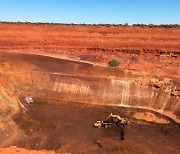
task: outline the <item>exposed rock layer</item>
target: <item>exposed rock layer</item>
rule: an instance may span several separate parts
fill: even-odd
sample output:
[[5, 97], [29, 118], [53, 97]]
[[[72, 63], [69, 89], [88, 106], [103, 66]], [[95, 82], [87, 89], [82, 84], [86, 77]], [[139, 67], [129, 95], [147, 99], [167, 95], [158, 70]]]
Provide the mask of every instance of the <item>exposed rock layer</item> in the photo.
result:
[[[180, 108], [179, 99], [179, 93], [177, 85], [173, 80], [167, 78], [163, 79], [154, 78], [148, 75], [125, 70], [118, 68], [109, 68], [86, 63], [67, 60], [33, 55], [19, 55], [10, 53], [12, 54], [3, 54], [2, 59], [3, 63], [7, 65], [10, 69], [3, 67], [2, 69], [6, 70], [2, 76], [2, 78], [11, 84], [10, 88], [14, 94], [17, 90], [21, 96], [24, 97], [28, 96], [46, 98], [60, 100], [94, 104], [112, 105], [143, 108], [156, 111], [166, 115], [178, 122], [180, 117], [179, 112]], [[8, 84], [4, 85], [8, 87]]]

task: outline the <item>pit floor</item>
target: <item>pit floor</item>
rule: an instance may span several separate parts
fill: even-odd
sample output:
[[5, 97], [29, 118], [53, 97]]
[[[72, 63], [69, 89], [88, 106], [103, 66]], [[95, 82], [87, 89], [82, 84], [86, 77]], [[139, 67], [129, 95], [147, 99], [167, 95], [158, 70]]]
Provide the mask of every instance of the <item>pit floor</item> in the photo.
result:
[[[18, 114], [13, 117], [14, 120], [21, 130], [21, 137], [15, 140], [12, 144], [18, 147], [22, 147], [28, 149], [39, 150], [43, 149], [54, 150], [57, 152], [63, 153], [67, 152], [72, 153], [138, 153], [180, 153], [180, 126], [172, 121], [168, 124], [158, 124], [132, 118], [132, 114], [138, 109], [102, 106], [89, 106], [72, 102], [59, 102], [51, 100], [45, 100], [36, 98], [33, 103], [28, 104], [23, 102], [27, 109], [27, 112], [21, 110]], [[104, 129], [106, 128], [94, 128], [93, 123], [98, 120], [103, 120], [112, 112], [127, 118], [129, 120], [129, 124], [125, 128], [125, 140], [121, 141], [120, 131], [121, 129], [114, 125], [112, 128]], [[141, 112], [145, 112], [142, 109]]]

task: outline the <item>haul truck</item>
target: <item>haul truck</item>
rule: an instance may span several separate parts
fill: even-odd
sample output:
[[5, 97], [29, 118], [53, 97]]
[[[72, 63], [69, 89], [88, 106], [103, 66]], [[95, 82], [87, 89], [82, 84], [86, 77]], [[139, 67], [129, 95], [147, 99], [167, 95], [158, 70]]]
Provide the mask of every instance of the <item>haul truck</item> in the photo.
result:
[[99, 128], [103, 127], [108, 128], [112, 126], [112, 124], [117, 124], [118, 126], [123, 125], [123, 126], [127, 125], [128, 122], [126, 122], [128, 121], [118, 115], [116, 115], [112, 113], [103, 121], [101, 120], [96, 121], [93, 126]]

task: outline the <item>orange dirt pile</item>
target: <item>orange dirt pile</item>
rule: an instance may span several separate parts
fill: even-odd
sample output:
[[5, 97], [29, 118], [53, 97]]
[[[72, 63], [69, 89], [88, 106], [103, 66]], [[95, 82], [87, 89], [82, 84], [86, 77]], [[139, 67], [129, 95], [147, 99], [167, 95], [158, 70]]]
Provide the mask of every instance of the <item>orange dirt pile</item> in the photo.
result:
[[7, 154], [53, 154], [56, 152], [44, 150], [43, 152], [43, 150], [39, 151], [31, 150], [27, 150], [22, 148], [18, 148], [15, 146], [11, 146], [11, 147], [0, 149], [0, 153]]
[[168, 122], [169, 121], [163, 118], [158, 117], [152, 113], [151, 112], [139, 113], [141, 112], [136, 112], [133, 116], [134, 118], [147, 121], [158, 123], [163, 124], [167, 124]]

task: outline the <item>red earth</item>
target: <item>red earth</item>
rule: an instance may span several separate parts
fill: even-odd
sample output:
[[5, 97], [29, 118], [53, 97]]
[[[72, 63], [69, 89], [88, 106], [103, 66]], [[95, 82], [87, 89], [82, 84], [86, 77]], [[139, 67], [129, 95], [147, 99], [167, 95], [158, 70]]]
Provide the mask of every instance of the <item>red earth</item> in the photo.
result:
[[138, 27], [104, 26], [63, 25], [43, 24], [32, 24], [0, 23], [0, 51], [34, 54], [50, 55], [51, 56], [60, 57], [92, 62], [96, 64], [106, 65], [111, 58], [119, 59], [121, 63], [120, 68], [129, 70], [138, 71], [157, 76], [173, 78], [175, 80], [179, 80], [179, 76], [180, 69], [179, 65], [180, 41], [180, 27], [169, 28], [157, 27], [158, 28], [142, 27]]
[[[0, 131], [0, 147], [6, 149], [0, 149], [0, 153], [34, 153], [39, 150], [40, 153], [48, 151], [40, 151], [44, 149], [50, 151], [48, 152], [107, 153], [178, 153], [180, 140], [179, 132], [180, 110], [180, 27], [167, 28], [159, 27], [154, 28], [146, 27], [99, 26], [77, 25], [30, 24], [6, 23], [0, 23]], [[120, 141], [119, 130], [115, 125], [112, 129], [98, 129], [91, 127], [96, 120], [102, 120], [111, 112], [119, 114], [127, 118], [130, 122], [126, 129], [126, 141]], [[120, 63], [119, 67], [113, 68], [107, 67], [108, 63], [112, 59], [117, 59]], [[28, 104], [24, 99], [29, 96], [33, 98], [33, 103]]]

